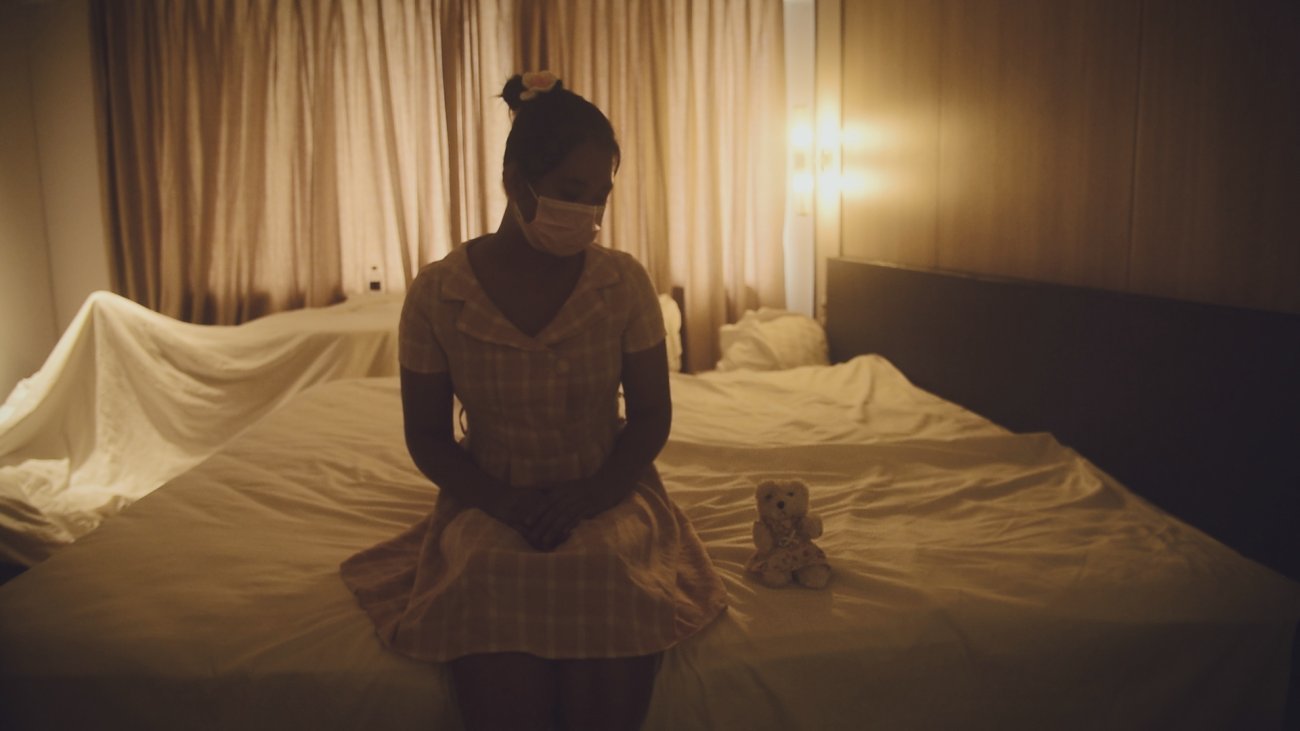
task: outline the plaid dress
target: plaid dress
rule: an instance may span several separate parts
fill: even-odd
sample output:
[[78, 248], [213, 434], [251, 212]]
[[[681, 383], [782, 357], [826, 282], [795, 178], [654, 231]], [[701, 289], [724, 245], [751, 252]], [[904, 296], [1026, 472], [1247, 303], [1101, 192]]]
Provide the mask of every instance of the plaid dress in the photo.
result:
[[[567, 541], [552, 552], [535, 551], [510, 527], [441, 493], [432, 514], [400, 535], [345, 560], [340, 573], [374, 623], [381, 642], [397, 652], [421, 660], [443, 661], [469, 654], [516, 651], [553, 659], [623, 657], [661, 652], [710, 623], [725, 607], [725, 592], [703, 546], [685, 516], [669, 498], [652, 466], [621, 504], [577, 526]], [[594, 245], [587, 249], [583, 270], [572, 294], [552, 321], [533, 338], [522, 333], [501, 314], [477, 282], [464, 245], [420, 272], [407, 294], [400, 324], [400, 361], [406, 369], [428, 373], [448, 371], [468, 419], [467, 447], [474, 461], [491, 476], [518, 487], [574, 479], [595, 473], [611, 450], [619, 429], [618, 400], [622, 355], [655, 346], [665, 335], [656, 294], [643, 268], [629, 255]]]

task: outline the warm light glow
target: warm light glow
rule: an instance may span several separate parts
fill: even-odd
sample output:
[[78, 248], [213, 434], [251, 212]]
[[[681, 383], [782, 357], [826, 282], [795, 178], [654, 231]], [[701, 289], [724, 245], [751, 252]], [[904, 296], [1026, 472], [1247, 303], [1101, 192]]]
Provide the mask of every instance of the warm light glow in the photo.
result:
[[888, 149], [893, 141], [893, 136], [884, 125], [860, 122], [854, 122], [845, 125], [841, 134], [842, 147], [847, 151], [870, 153], [882, 151]]
[[[889, 187], [888, 176], [874, 166], [872, 159], [894, 145], [893, 136], [888, 128], [882, 125], [858, 121], [846, 124], [842, 127], [831, 124], [819, 124], [811, 141], [814, 172], [809, 178], [799, 178], [797, 190], [801, 192], [811, 188], [823, 204], [833, 204], [840, 198], [861, 198], [879, 195]], [[805, 159], [800, 151], [795, 156], [799, 163], [796, 175], [803, 175]], [[801, 131], [799, 140], [806, 140]]]
[[818, 192], [821, 197], [833, 199], [839, 195], [841, 183], [841, 176], [836, 173], [824, 173], [817, 176], [817, 182]]
[[801, 195], [807, 195], [812, 193], [814, 189], [814, 177], [812, 173], [807, 171], [795, 173], [792, 178], [792, 188], [795, 193]]
[[888, 188], [888, 176], [878, 171], [869, 169], [867, 170], [850, 170], [843, 173], [839, 178], [838, 185], [844, 197], [857, 198], [879, 195]]
[[812, 195], [816, 186], [814, 166], [816, 139], [807, 107], [797, 107], [790, 119], [789, 137], [790, 151], [789, 163], [790, 175], [789, 185], [795, 212], [801, 216], [811, 215]]
[[798, 122], [792, 126], [790, 133], [790, 142], [792, 147], [796, 150], [808, 150], [812, 149], [814, 141], [814, 136], [811, 124], [804, 122]]
[[809, 213], [812, 196], [825, 203], [833, 203], [841, 197], [860, 198], [878, 195], [888, 188], [889, 183], [886, 175], [871, 166], [871, 157], [890, 148], [893, 142], [891, 132], [884, 125], [853, 121], [841, 127], [828, 122], [813, 127], [804, 115], [797, 115], [790, 126], [790, 190], [794, 198], [796, 210], [801, 214]]
[[823, 124], [819, 127], [816, 141], [817, 155], [816, 186], [819, 198], [824, 204], [833, 203], [841, 192], [841, 136], [840, 129], [833, 125]]
[[834, 147], [838, 147], [841, 143], [841, 131], [839, 127], [833, 124], [824, 122], [819, 128], [817, 134], [817, 139], [818, 147], [823, 150]]

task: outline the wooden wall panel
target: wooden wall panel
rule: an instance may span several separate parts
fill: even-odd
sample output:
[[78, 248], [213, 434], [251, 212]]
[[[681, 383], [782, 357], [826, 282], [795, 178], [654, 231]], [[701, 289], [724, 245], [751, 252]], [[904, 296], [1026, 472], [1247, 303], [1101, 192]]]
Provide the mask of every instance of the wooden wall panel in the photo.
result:
[[846, 138], [843, 151], [844, 188], [842, 218], [845, 256], [929, 267], [937, 266], [939, 95], [938, 60], [941, 3], [937, 0], [882, 0], [878, 2], [845, 2], [843, 21], [847, 36], [842, 51], [844, 68], [843, 115]]
[[867, 173], [867, 191], [846, 190], [834, 213], [841, 240], [825, 246], [819, 221], [819, 258], [832, 248], [854, 258], [1101, 288], [1271, 310], [1300, 312], [1300, 164], [1300, 4], [1290, 0], [1055, 0], [1046, 3], [1015, 0], [859, 0], [845, 2], [834, 57], [818, 55], [819, 81], [831, 64], [842, 90], [844, 127], [870, 130], [868, 147], [845, 149], [845, 173]]
[[941, 268], [1121, 290], [1125, 286], [1133, 168], [1140, 5], [1129, 0], [1055, 0], [1048, 2], [947, 0], [940, 42], [940, 141], [938, 259]]
[[1300, 313], [1300, 4], [1287, 0], [1261, 0], [1227, 3], [1216, 0], [1145, 0], [1141, 86], [1130, 287], [1141, 293]]

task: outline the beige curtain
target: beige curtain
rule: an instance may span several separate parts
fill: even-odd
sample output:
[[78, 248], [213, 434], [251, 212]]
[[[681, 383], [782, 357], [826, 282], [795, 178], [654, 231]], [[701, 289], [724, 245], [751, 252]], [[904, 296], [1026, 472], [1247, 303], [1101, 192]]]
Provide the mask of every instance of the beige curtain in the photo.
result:
[[511, 71], [509, 4], [468, 0], [194, 0], [100, 0], [94, 3], [93, 20], [99, 58], [110, 226], [117, 291], [160, 312], [192, 322], [230, 324], [284, 308], [326, 304], [367, 288], [372, 272], [388, 288], [400, 291], [421, 265], [444, 255], [454, 244], [494, 229], [505, 201], [499, 181], [500, 158], [509, 121], [496, 92]]
[[607, 213], [606, 244], [633, 253], [645, 264], [662, 292], [675, 284], [685, 288], [688, 365], [694, 370], [711, 369], [718, 359], [717, 329], [751, 307], [784, 305], [782, 234], [785, 190], [785, 105], [782, 1], [773, 0], [516, 0], [517, 66], [522, 69], [549, 68], [563, 78], [567, 87], [586, 96], [609, 114], [624, 151], [623, 161]]
[[194, 322], [233, 324], [280, 309], [326, 304], [366, 289], [372, 273], [390, 290], [401, 291], [420, 266], [444, 255], [457, 243], [495, 229], [506, 202], [498, 178], [509, 118], [496, 94], [515, 70], [549, 67], [609, 113], [624, 146], [624, 160], [607, 217], [606, 244], [631, 252], [647, 265], [660, 289], [685, 288], [688, 366], [700, 371], [717, 362], [717, 329], [751, 307], [784, 304], [781, 241], [784, 187], [784, 70], [780, 0], [102, 0], [95, 0], [94, 21], [100, 62], [111, 239], [117, 291], [167, 315]]

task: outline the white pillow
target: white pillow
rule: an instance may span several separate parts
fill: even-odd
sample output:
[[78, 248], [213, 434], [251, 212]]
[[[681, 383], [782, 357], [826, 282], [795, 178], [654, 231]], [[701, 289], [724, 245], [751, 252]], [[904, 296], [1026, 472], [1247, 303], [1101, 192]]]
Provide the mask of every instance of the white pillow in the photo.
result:
[[722, 357], [717, 366], [718, 371], [743, 370], [780, 370], [808, 365], [825, 365], [829, 364], [827, 343], [824, 330], [819, 323], [805, 315], [771, 308], [762, 308], [757, 311], [747, 311], [737, 323], [720, 327], [720, 341]]
[[670, 372], [680, 372], [682, 368], [682, 346], [681, 337], [682, 315], [676, 302], [670, 295], [660, 293], [659, 298], [666, 334], [666, 344], [668, 363]]

